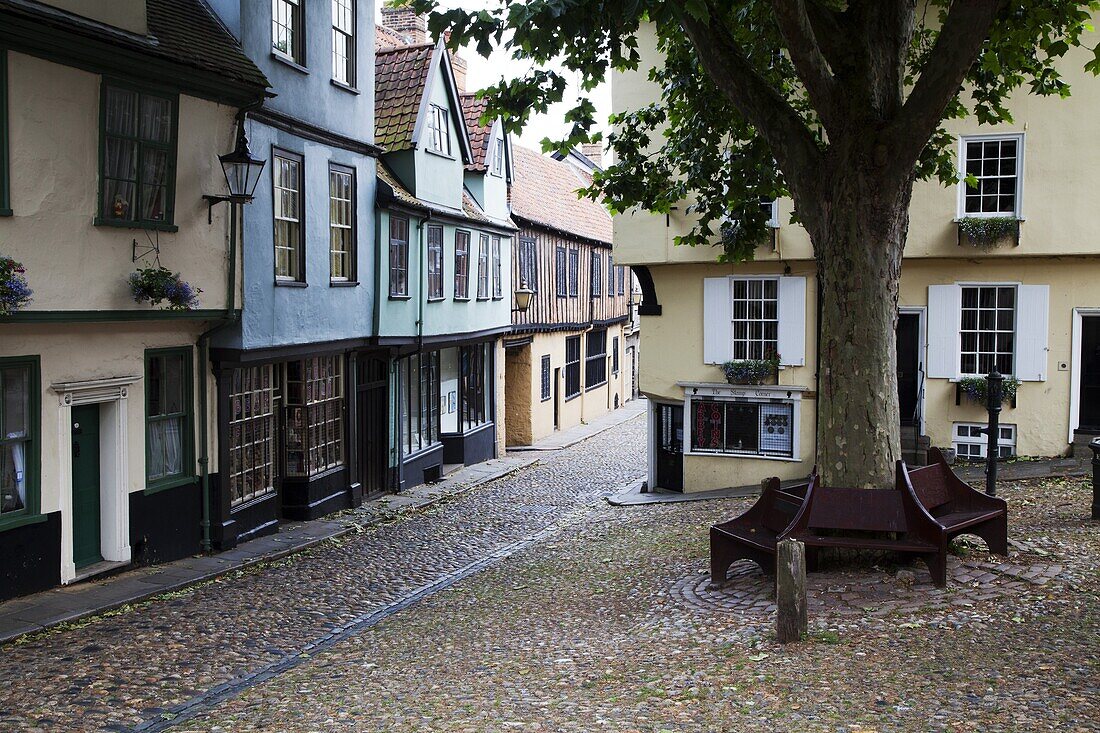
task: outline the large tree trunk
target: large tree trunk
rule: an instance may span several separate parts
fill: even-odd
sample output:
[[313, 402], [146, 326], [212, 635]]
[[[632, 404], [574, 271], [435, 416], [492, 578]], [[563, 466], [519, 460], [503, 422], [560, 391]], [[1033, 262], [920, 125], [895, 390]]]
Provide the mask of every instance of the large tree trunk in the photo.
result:
[[911, 175], [889, 175], [882, 162], [860, 157], [829, 166], [833, 174], [822, 170], [817, 204], [803, 216], [812, 239], [818, 266], [821, 304], [817, 446], [817, 462], [825, 485], [886, 488], [893, 485], [896, 460], [901, 457], [895, 340], [901, 260], [908, 227], [908, 213], [913, 183]]

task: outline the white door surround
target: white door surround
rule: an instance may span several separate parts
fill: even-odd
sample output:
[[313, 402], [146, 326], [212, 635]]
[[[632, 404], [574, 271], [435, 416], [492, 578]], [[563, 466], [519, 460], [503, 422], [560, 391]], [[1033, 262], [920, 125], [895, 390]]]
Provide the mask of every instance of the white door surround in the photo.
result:
[[66, 448], [72, 443], [72, 406], [98, 404], [100, 408], [100, 525], [101, 556], [106, 564], [128, 563], [132, 556], [129, 541], [129, 444], [127, 424], [128, 388], [141, 376], [126, 376], [113, 378], [51, 384], [50, 389], [59, 395], [57, 466], [60, 486], [61, 532], [61, 583], [66, 584], [78, 579], [73, 557], [72, 478], [72, 452]]
[[1075, 433], [1080, 423], [1081, 356], [1083, 323], [1083, 317], [1100, 317], [1100, 307], [1082, 307], [1073, 309], [1071, 339], [1070, 376], [1069, 425], [1067, 443], [1074, 443]]

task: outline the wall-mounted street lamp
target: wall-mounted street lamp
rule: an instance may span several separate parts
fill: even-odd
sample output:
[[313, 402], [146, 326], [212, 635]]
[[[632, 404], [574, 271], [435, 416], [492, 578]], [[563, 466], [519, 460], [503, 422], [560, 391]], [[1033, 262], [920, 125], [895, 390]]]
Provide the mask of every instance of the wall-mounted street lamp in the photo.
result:
[[522, 280], [520, 286], [515, 292], [516, 311], [522, 312], [526, 312], [529, 308], [534, 291], [527, 284], [526, 280]]
[[208, 222], [212, 221], [212, 209], [215, 204], [227, 201], [236, 204], [246, 204], [251, 202], [266, 161], [255, 157], [250, 152], [244, 128], [244, 118], [238, 118], [238, 131], [235, 149], [229, 153], [218, 157], [227, 183], [229, 195], [204, 195], [203, 199], [208, 202]]

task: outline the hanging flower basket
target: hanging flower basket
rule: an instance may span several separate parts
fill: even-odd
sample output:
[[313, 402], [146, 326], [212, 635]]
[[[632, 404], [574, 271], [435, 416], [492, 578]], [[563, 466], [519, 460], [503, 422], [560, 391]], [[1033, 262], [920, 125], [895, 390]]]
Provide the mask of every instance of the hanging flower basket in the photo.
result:
[[174, 273], [163, 267], [159, 266], [139, 269], [130, 275], [128, 282], [135, 301], [139, 303], [147, 302], [156, 307], [166, 302], [165, 309], [179, 311], [195, 310], [199, 305], [198, 295], [202, 290], [194, 287], [186, 281], [180, 280], [180, 273]]
[[766, 359], [733, 360], [725, 362], [722, 367], [728, 382], [732, 384], [749, 385], [758, 385], [763, 384], [776, 373], [780, 364], [780, 356], [777, 354]]
[[22, 264], [7, 256], [0, 255], [0, 316], [10, 315], [18, 311], [30, 302], [33, 291], [29, 288], [25, 276], [25, 269]]
[[978, 217], [972, 216], [962, 218], [958, 220], [959, 243], [983, 249], [989, 249], [1006, 244], [1017, 245], [1019, 241], [1020, 221], [1014, 217]]
[[[987, 378], [980, 376], [964, 377], [959, 380], [958, 386], [963, 395], [970, 401], [982, 405], [986, 404], [988, 389]], [[1020, 382], [1016, 377], [1004, 377], [1002, 384], [1002, 404], [1011, 403], [1015, 398]]]

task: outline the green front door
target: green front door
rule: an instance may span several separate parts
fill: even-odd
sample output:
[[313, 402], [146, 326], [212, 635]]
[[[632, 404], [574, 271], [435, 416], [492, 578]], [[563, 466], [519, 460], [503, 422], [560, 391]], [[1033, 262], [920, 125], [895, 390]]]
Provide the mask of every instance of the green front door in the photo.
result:
[[72, 410], [72, 476], [73, 558], [77, 570], [102, 560], [100, 552], [100, 500], [99, 405], [76, 406]]

